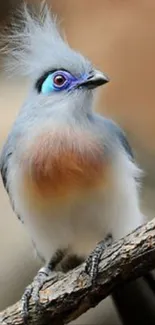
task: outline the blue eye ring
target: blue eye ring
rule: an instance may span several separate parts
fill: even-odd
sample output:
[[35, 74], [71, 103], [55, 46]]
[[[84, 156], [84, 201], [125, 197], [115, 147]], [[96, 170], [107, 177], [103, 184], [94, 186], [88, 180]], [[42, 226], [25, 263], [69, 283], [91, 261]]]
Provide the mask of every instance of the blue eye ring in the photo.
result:
[[[40, 93], [41, 92], [43, 94], [49, 94], [54, 91], [60, 91], [65, 90], [69, 88], [73, 81], [75, 81], [75, 77], [72, 76], [68, 71], [64, 70], [56, 70], [52, 72], [49, 72], [43, 80], [40, 80], [38, 86], [40, 87], [37, 87]], [[40, 83], [41, 81], [41, 85]]]
[[70, 74], [66, 71], [59, 70], [54, 73], [53, 72], [52, 78], [53, 82], [53, 86], [55, 90], [66, 89], [70, 83], [71, 82], [70, 79]]

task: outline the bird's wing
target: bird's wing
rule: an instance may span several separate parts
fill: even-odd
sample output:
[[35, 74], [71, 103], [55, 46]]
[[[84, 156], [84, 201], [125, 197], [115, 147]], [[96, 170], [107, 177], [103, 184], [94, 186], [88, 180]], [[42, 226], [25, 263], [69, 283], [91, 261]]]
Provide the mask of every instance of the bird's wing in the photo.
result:
[[98, 115], [96, 115], [96, 121], [98, 125], [100, 130], [102, 130], [106, 128], [108, 136], [108, 138], [112, 140], [114, 144], [117, 141], [123, 148], [128, 155], [131, 160], [134, 161], [134, 157], [132, 149], [129, 143], [125, 133], [119, 126], [118, 124], [109, 119], [107, 119]]
[[134, 157], [132, 149], [129, 143], [125, 133], [118, 125], [111, 120], [109, 119], [105, 119], [104, 122], [108, 127], [111, 132], [114, 133], [115, 136], [118, 137], [119, 140], [129, 157], [133, 160], [134, 160]]
[[8, 176], [8, 170], [9, 162], [11, 158], [13, 152], [11, 146], [9, 151], [9, 148], [8, 141], [7, 141], [4, 146], [1, 153], [0, 160], [0, 170], [2, 178], [3, 184], [5, 188], [9, 195], [8, 179], [7, 174]]
[[[21, 216], [20, 217], [16, 210], [14, 204], [11, 194], [9, 190], [8, 169], [9, 170], [11, 164], [11, 160], [13, 153], [15, 149], [15, 144], [13, 141], [12, 143], [12, 138], [13, 137], [9, 136], [2, 150], [0, 157], [0, 171], [3, 183], [4, 186], [9, 196], [9, 197], [12, 207], [13, 210], [17, 216], [20, 221], [23, 222]], [[14, 143], [14, 147], [13, 144], [13, 142]]]

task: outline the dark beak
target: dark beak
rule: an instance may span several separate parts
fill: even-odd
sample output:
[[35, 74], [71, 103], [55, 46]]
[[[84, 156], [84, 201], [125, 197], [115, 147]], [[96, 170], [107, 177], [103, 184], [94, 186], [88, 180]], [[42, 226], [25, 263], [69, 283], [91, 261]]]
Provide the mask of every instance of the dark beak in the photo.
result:
[[109, 82], [111, 80], [106, 75], [101, 72], [97, 70], [95, 70], [88, 78], [77, 85], [78, 88], [85, 87], [89, 89], [93, 89], [104, 84]]

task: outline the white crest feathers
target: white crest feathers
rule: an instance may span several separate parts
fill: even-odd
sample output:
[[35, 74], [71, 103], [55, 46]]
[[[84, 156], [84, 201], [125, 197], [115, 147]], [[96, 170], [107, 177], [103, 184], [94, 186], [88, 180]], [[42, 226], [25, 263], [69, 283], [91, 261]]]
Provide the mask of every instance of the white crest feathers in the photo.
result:
[[59, 53], [63, 54], [62, 53], [68, 46], [64, 41], [58, 29], [56, 22], [56, 17], [52, 16], [50, 11], [47, 5], [43, 2], [39, 9], [40, 10], [32, 10], [24, 3], [20, 9], [17, 13], [16, 19], [14, 18], [11, 25], [11, 34], [6, 33], [5, 35], [1, 36], [2, 42], [4, 44], [2, 51], [4, 55], [4, 62], [6, 70], [10, 73], [16, 74], [27, 75], [31, 77], [35, 77], [50, 67], [51, 63], [56, 65], [58, 61]]

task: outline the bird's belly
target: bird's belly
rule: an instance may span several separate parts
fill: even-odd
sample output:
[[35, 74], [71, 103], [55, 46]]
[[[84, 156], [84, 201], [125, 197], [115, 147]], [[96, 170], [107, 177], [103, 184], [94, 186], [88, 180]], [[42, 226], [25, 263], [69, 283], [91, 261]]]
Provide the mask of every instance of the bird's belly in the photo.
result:
[[81, 196], [79, 192], [76, 197], [68, 196], [66, 200], [62, 202], [52, 200], [50, 205], [43, 212], [42, 208], [31, 210], [32, 215], [30, 215], [28, 210], [25, 210], [26, 216], [25, 223], [29, 229], [38, 251], [47, 260], [59, 249], [68, 249], [71, 254], [83, 257], [86, 257], [93, 249], [99, 241], [103, 239], [108, 231], [107, 227], [103, 221], [104, 211], [105, 211], [104, 192], [94, 190]]
[[[135, 227], [139, 225], [141, 221], [141, 215], [137, 204], [136, 193], [133, 189], [133, 178], [128, 174], [129, 168], [128, 164], [120, 164], [120, 159], [114, 169], [110, 161], [104, 159], [104, 148], [87, 134], [76, 137], [72, 136], [72, 141], [68, 141], [67, 137], [57, 135], [56, 139], [46, 136], [37, 139], [26, 152], [24, 159], [20, 165], [16, 164], [16, 169], [10, 176], [10, 189], [13, 194], [13, 201], [16, 211], [29, 229], [32, 238], [35, 243], [37, 248], [47, 261], [58, 249], [64, 249], [70, 247], [74, 254], [86, 256], [93, 249], [97, 242], [104, 238], [107, 233], [111, 232], [114, 238], [118, 239], [133, 229], [133, 222]], [[122, 166], [121, 175], [120, 174], [120, 166]]]
[[46, 259], [59, 248], [67, 246], [72, 247], [73, 252], [85, 255], [95, 246], [95, 244], [104, 237], [102, 222], [96, 222], [97, 215], [101, 218], [104, 205], [103, 198], [103, 193], [106, 189], [108, 182], [108, 165], [104, 158], [104, 150], [98, 143], [93, 141], [89, 136], [81, 137], [81, 142], [79, 142], [80, 135], [77, 140], [72, 137], [72, 142], [67, 141], [64, 135], [60, 140], [57, 135], [55, 143], [51, 138], [43, 137], [39, 138], [27, 152], [27, 156], [24, 157], [24, 161], [21, 165], [21, 179], [17, 197], [20, 197], [20, 203], [16, 202], [16, 206], [19, 206], [19, 214], [23, 216], [24, 222], [30, 230], [31, 236], [36, 244], [37, 248]]

